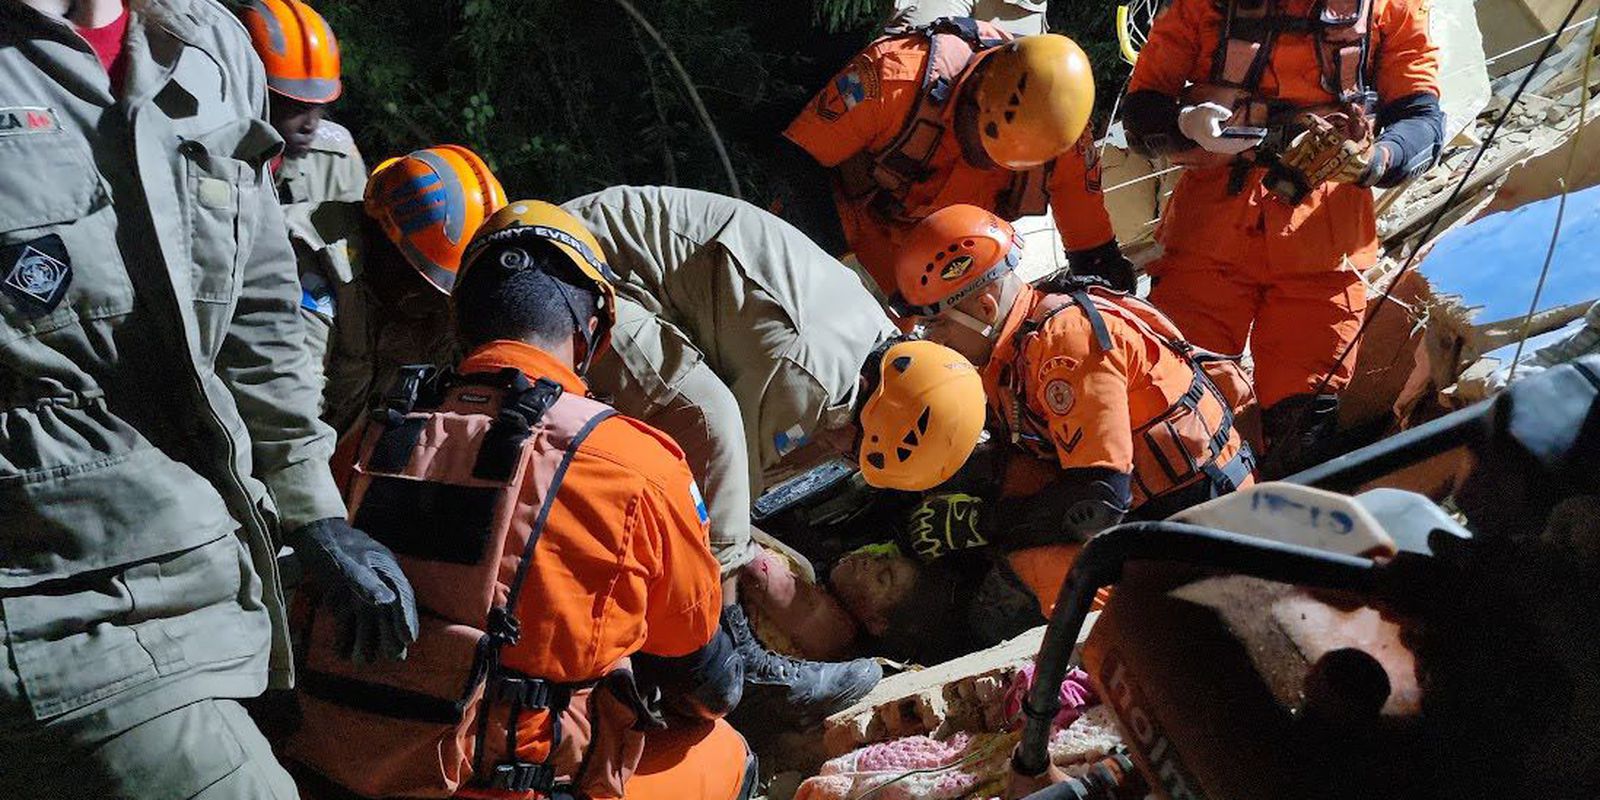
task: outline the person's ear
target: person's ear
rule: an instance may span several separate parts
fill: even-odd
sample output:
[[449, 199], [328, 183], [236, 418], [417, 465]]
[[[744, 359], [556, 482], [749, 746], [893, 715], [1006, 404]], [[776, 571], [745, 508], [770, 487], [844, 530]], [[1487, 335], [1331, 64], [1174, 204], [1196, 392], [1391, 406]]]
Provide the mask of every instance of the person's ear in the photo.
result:
[[1000, 307], [998, 295], [994, 292], [985, 292], [980, 298], [980, 303], [983, 314], [981, 318], [986, 322], [997, 325], [1000, 321]]

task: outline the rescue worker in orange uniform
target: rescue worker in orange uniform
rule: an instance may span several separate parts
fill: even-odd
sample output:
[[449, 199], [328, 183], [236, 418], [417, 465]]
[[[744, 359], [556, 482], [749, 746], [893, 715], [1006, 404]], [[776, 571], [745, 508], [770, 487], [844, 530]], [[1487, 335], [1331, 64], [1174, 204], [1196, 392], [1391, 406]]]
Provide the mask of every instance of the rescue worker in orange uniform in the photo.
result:
[[[1009, 220], [1052, 211], [1074, 274], [1101, 276], [1118, 288], [1133, 289], [1134, 270], [1117, 245], [1101, 193], [1100, 168], [1087, 122], [1095, 100], [1089, 60], [1067, 36], [1044, 34], [1015, 38], [988, 23], [959, 17], [876, 40], [821, 90], [783, 134], [805, 154], [788, 157], [791, 185], [780, 198], [781, 210], [828, 249], [852, 252], [886, 295], [893, 291], [895, 258], [913, 225], [934, 211], [959, 202], [981, 206]], [[843, 243], [822, 224], [828, 214], [815, 208], [822, 183], [831, 182], [834, 216], [842, 225]]]
[[454, 324], [468, 356], [452, 370], [411, 369], [386, 397], [387, 418], [365, 423], [340, 449], [354, 465], [340, 470], [352, 513], [394, 550], [428, 613], [409, 661], [389, 666], [352, 666], [337, 659], [338, 639], [312, 607], [300, 695], [304, 721], [285, 748], [309, 797], [549, 797], [730, 800], [748, 796], [755, 786], [755, 764], [741, 736], [721, 719], [739, 700], [744, 676], [731, 641], [718, 625], [721, 602], [719, 567], [708, 546], [708, 515], [681, 450], [664, 434], [589, 397], [583, 374], [607, 345], [617, 309], [612, 277], [595, 239], [558, 206], [519, 200], [490, 218], [474, 238], [454, 296]]
[[1378, 247], [1371, 187], [1391, 187], [1432, 166], [1443, 142], [1438, 50], [1428, 35], [1427, 0], [1176, 0], [1155, 22], [1132, 76], [1123, 112], [1132, 147], [1186, 166], [1167, 206], [1157, 234], [1165, 253], [1147, 268], [1156, 281], [1150, 297], [1197, 345], [1238, 354], [1249, 341], [1268, 442], [1263, 474], [1285, 474], [1311, 454], [1316, 442], [1333, 431], [1339, 392], [1349, 383], [1355, 362], [1354, 339], [1367, 303], [1359, 272], [1375, 263]]
[[1253, 455], [1234, 427], [1233, 399], [1223, 395], [1171, 322], [1149, 304], [1091, 281], [1065, 284], [1057, 294], [1032, 287], [1015, 273], [1022, 243], [1006, 221], [975, 206], [950, 206], [919, 223], [896, 265], [897, 290], [926, 326], [926, 336], [961, 353], [979, 368], [997, 432], [1022, 451], [1060, 469], [1027, 500], [995, 504], [971, 495], [931, 495], [913, 516], [911, 549], [926, 559], [953, 550], [993, 543], [1007, 549], [1033, 548], [1011, 557], [1011, 564], [1046, 604], [1052, 602], [1075, 548], [1050, 550], [1081, 541], [1128, 516], [1153, 520], [1252, 483]]
[[[465, 147], [441, 144], [384, 161], [372, 173], [363, 205], [349, 204], [339, 215], [354, 217], [357, 227], [338, 251], [326, 251], [337, 277], [312, 299], [301, 304], [317, 306], [306, 343], [314, 362], [324, 367], [323, 419], [341, 433], [369, 409], [377, 396], [391, 384], [400, 366], [421, 363], [451, 363], [457, 355], [451, 333], [448, 299], [464, 249], [477, 226], [505, 204], [504, 190], [481, 158]], [[302, 268], [303, 296], [312, 291]]]

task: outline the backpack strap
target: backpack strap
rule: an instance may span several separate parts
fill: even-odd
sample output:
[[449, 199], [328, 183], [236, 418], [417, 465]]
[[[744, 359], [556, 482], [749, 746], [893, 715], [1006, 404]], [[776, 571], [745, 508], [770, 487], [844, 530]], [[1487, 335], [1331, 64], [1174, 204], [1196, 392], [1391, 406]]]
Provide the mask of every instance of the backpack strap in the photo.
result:
[[[928, 44], [928, 53], [922, 74], [920, 90], [899, 131], [888, 145], [870, 156], [870, 168], [855, 170], [870, 177], [870, 183], [880, 188], [872, 206], [882, 215], [893, 219], [901, 215], [903, 196], [911, 186], [925, 177], [928, 162], [933, 156], [946, 130], [943, 115], [953, 97], [957, 80], [976, 56], [982, 51], [1005, 43], [1008, 38], [986, 38], [976, 19], [964, 17], [944, 17], [899, 35], [925, 38]], [[968, 47], [967, 57], [960, 59], [960, 67], [948, 63], [947, 45]]]
[[[486, 679], [485, 696], [510, 705], [504, 758], [485, 772], [485, 759], [490, 715], [487, 709], [480, 715], [474, 756], [473, 785], [501, 791], [549, 793], [554, 788], [555, 772], [552, 764], [562, 735], [560, 719], [575, 687], [517, 673], [501, 665], [500, 650], [520, 640], [521, 629], [515, 611], [522, 588], [528, 579], [535, 549], [545, 529], [566, 474], [583, 441], [600, 423], [616, 414], [613, 408], [599, 406], [572, 436], [553, 475], [520, 557], [504, 603], [491, 608], [484, 638], [480, 640], [472, 684]], [[544, 763], [525, 762], [516, 757], [518, 719], [525, 710], [549, 710], [552, 743], [549, 756]], [[544, 399], [549, 392], [542, 379], [519, 396], [519, 402], [510, 404], [513, 417], [535, 412], [526, 427], [530, 430], [563, 395], [559, 385], [547, 403]]]
[[367, 460], [367, 467], [378, 472], [399, 472], [404, 470], [423, 431], [425, 419], [409, 415], [426, 401], [436, 402], [436, 388], [450, 372], [428, 365], [406, 365], [399, 368], [396, 378], [384, 392], [378, 404], [370, 413], [370, 419], [382, 429], [377, 441]]
[[473, 477], [496, 482], [504, 482], [512, 477], [521, 459], [524, 444], [544, 415], [562, 394], [562, 386], [543, 376], [531, 385], [519, 371], [504, 400], [494, 422], [482, 441], [473, 469]]

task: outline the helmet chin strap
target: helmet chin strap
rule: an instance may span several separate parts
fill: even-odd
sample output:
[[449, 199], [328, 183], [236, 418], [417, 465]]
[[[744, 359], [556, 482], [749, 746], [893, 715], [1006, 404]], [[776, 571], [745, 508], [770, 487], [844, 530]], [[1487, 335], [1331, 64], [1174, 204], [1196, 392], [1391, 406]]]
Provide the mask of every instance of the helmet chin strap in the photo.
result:
[[953, 321], [962, 326], [967, 328], [992, 341], [994, 337], [995, 326], [991, 324], [978, 319], [954, 307], [945, 310], [944, 314]]
[[588, 321], [593, 315], [586, 316], [579, 310], [569, 287], [558, 278], [555, 282], [558, 291], [567, 307], [574, 326], [574, 331], [583, 338], [585, 350], [582, 360], [575, 365], [575, 372], [581, 377], [585, 377], [591, 362], [595, 354], [595, 332], [589, 328]]

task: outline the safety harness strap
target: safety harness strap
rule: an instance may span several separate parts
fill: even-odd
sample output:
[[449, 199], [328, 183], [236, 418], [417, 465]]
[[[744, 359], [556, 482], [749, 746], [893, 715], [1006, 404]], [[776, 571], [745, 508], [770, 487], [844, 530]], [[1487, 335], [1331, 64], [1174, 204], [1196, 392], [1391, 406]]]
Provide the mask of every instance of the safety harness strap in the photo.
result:
[[[1212, 382], [1195, 356], [1195, 348], [1186, 341], [1165, 335], [1131, 312], [1119, 317], [1160, 341], [1187, 363], [1192, 371], [1191, 385], [1164, 412], [1132, 432], [1135, 441], [1146, 439], [1150, 451], [1175, 489], [1192, 482], [1197, 474], [1206, 474], [1221, 485], [1223, 481], [1235, 481], [1233, 489], [1253, 471], [1253, 458], [1248, 453], [1248, 445], [1242, 445], [1245, 461], [1236, 456], [1224, 467], [1216, 463], [1226, 450], [1235, 426], [1234, 414], [1224, 395]], [[1098, 280], [1068, 277], [1057, 289], [1073, 301], [1054, 306], [1035, 318], [1027, 320], [1016, 333], [1016, 353], [1024, 353], [1026, 338], [1037, 333], [1051, 318], [1068, 308], [1079, 308], [1088, 321], [1097, 346], [1101, 352], [1109, 352], [1113, 345], [1103, 314], [1094, 302], [1091, 291], [1121, 295]], [[1159, 430], [1171, 427], [1170, 422], [1180, 410], [1203, 418], [1199, 405], [1209, 394], [1220, 408], [1216, 429], [1209, 432], [1203, 458], [1192, 459], [1185, 452], [1183, 465], [1171, 463], [1166, 451], [1153, 438]], [[1042, 428], [1044, 421], [1034, 419], [1024, 403], [1017, 402], [1015, 424], [1019, 425], [1024, 419]], [[1151, 496], [1149, 487], [1136, 474], [1133, 479], [1147, 497]], [[1026, 387], [1015, 383], [1013, 378], [1012, 391], [1026, 393]], [[1013, 430], [1013, 442], [1025, 438], [1020, 431]], [[1169, 431], [1175, 442], [1177, 433]]]
[[403, 720], [444, 725], [458, 724], [462, 719], [467, 705], [466, 700], [450, 700], [383, 684], [364, 681], [314, 670], [304, 670], [297, 681], [299, 689], [309, 696], [330, 703], [374, 715]]
[[944, 74], [940, 68], [944, 36], [952, 36], [971, 50], [965, 59], [960, 59], [964, 67], [977, 53], [1002, 41], [982, 39], [975, 19], [946, 17], [912, 30], [907, 35], [926, 37], [929, 50], [921, 80], [921, 89], [897, 137], [876, 156], [874, 173], [880, 184], [891, 191], [901, 192], [910, 184], [924, 177], [926, 163], [932, 156], [943, 133], [942, 115], [945, 104], [951, 99], [958, 74]]
[[508, 395], [481, 444], [473, 469], [473, 477], [501, 483], [511, 478], [520, 462], [524, 444], [546, 412], [562, 393], [561, 385], [543, 376], [530, 386], [519, 371], [515, 377], [514, 394]]
[[406, 365], [399, 368], [396, 378], [384, 392], [379, 403], [371, 412], [371, 420], [380, 427], [381, 433], [366, 463], [370, 469], [377, 472], [399, 472], [404, 470], [422, 434], [425, 420], [408, 416], [421, 403], [424, 386], [434, 383], [443, 372], [430, 365]]
[[1302, 112], [1314, 109], [1259, 96], [1260, 81], [1270, 67], [1277, 40], [1283, 32], [1313, 36], [1321, 86], [1334, 97], [1337, 110], [1351, 110], [1369, 117], [1376, 109], [1376, 95], [1367, 80], [1373, 0], [1318, 0], [1311, 15], [1282, 14], [1279, 0], [1221, 0], [1223, 23], [1211, 66], [1209, 83], [1224, 90], [1225, 97], [1210, 100], [1233, 106], [1238, 124], [1269, 129], [1268, 137], [1258, 148], [1257, 158], [1241, 157], [1234, 160], [1227, 185], [1230, 196], [1242, 192], [1251, 170], [1271, 161], [1303, 128], [1296, 122]]
[[[483, 768], [487, 742], [489, 715], [486, 710], [480, 717], [475, 749], [474, 782], [482, 781], [492, 788], [549, 793], [554, 781], [554, 770], [547, 760], [543, 765], [517, 760], [517, 720], [524, 708], [534, 708], [527, 702], [553, 696], [542, 693], [561, 688], [537, 679], [507, 674], [501, 663], [500, 651], [506, 644], [515, 644], [520, 634], [520, 624], [515, 615], [515, 609], [532, 564], [534, 551], [544, 531], [568, 469], [581, 444], [598, 425], [617, 413], [609, 408], [603, 408], [588, 419], [572, 437], [551, 479], [539, 511], [519, 559], [505, 602], [491, 610], [486, 641], [485, 671], [490, 688], [498, 692], [508, 692], [512, 698], [504, 759], [486, 773]], [[560, 714], [553, 709], [549, 716], [552, 732], [550, 758], [554, 756], [561, 737]], [[557, 385], [555, 397], [539, 409], [538, 416], [530, 420], [529, 427], [536, 424], [562, 392]], [[563, 706], [570, 695], [556, 694]]]
[[[922, 37], [928, 42], [928, 54], [921, 78], [921, 88], [899, 131], [888, 145], [875, 152], [863, 152], [841, 164], [838, 173], [843, 194], [851, 199], [872, 195], [869, 205], [877, 215], [888, 219], [898, 219], [905, 215], [904, 198], [911, 187], [928, 176], [928, 163], [937, 151], [946, 131], [945, 114], [961, 74], [977, 55], [1008, 40], [1003, 33], [997, 38], [986, 37], [975, 19], [962, 17], [946, 17], [896, 35], [904, 37]], [[946, 52], [947, 47], [965, 47], [965, 55]]]

